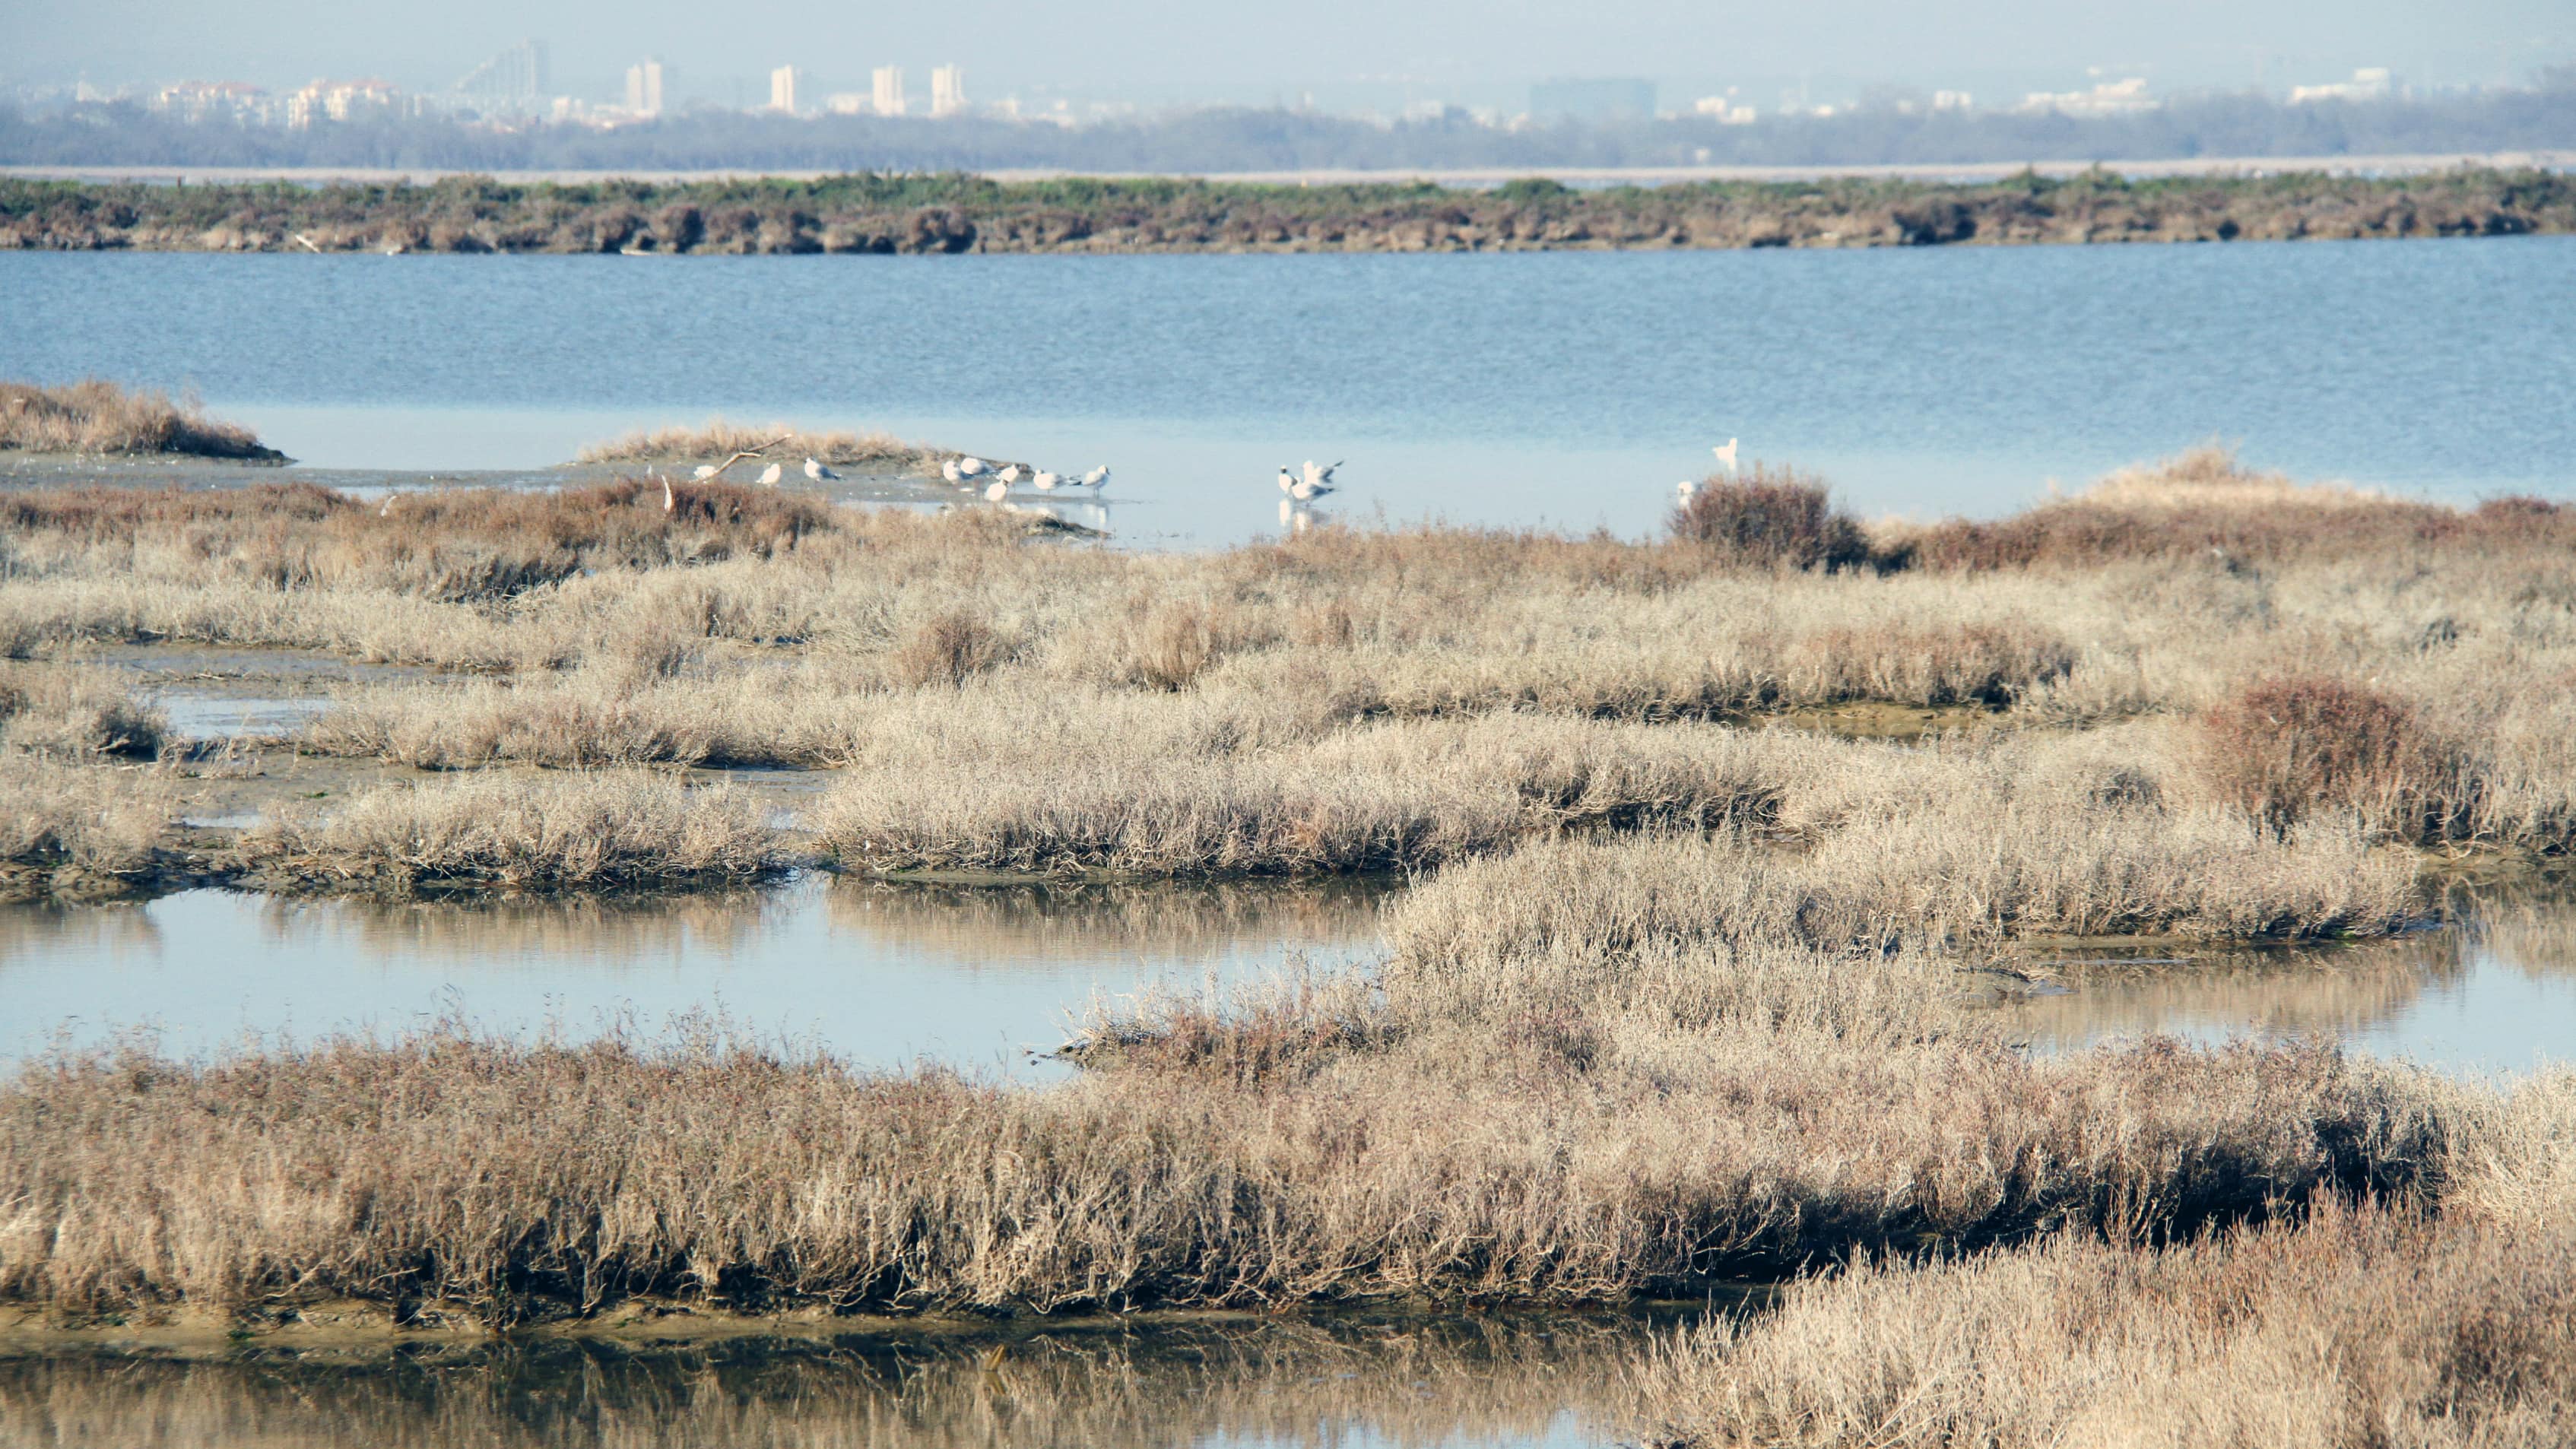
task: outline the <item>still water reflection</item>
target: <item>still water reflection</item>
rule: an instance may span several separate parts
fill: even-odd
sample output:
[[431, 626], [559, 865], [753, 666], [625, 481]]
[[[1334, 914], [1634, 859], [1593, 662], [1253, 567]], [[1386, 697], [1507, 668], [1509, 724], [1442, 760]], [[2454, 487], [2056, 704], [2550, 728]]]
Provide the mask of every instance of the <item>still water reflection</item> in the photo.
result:
[[2240, 951], [2188, 958], [2072, 959], [2051, 964], [2072, 991], [2021, 999], [2008, 1008], [2042, 1046], [2064, 1050], [2107, 1038], [2162, 1032], [2207, 1042], [2236, 1038], [2333, 1037], [2369, 1055], [2408, 1059], [2453, 1073], [2517, 1072], [2576, 1059], [2576, 903], [2563, 898], [2502, 898], [2456, 903], [2460, 924], [2388, 940], [2309, 950]]
[[621, 1015], [653, 1028], [675, 1014], [717, 1009], [744, 1027], [811, 1040], [862, 1063], [886, 1065], [930, 1054], [959, 1064], [1029, 1070], [1021, 1051], [1060, 1043], [1067, 1018], [1093, 998], [1161, 986], [1185, 990], [1273, 971], [1292, 958], [1331, 968], [1376, 953], [1381, 884], [1345, 881], [1305, 885], [943, 887], [810, 877], [772, 891], [638, 901], [395, 902], [361, 899], [288, 900], [217, 890], [193, 890], [139, 905], [0, 907], [0, 1052], [20, 1056], [62, 1036], [82, 1044], [137, 1026], [158, 1028], [165, 1047], [194, 1055], [231, 1044], [247, 1033], [397, 1032], [451, 1014], [505, 1032], [556, 1024], [576, 1032]]
[[[1053, 1047], [1093, 1000], [1160, 988], [1187, 992], [1289, 969], [1339, 969], [1377, 959], [1390, 881], [1206, 885], [952, 886], [808, 877], [774, 890], [638, 901], [395, 902], [367, 899], [285, 900], [217, 890], [192, 890], [141, 905], [0, 907], [0, 1058], [152, 1027], [168, 1049], [202, 1055], [259, 1035], [400, 1031], [450, 1017], [506, 1033], [554, 1027], [577, 1035], [614, 1021], [654, 1030], [679, 1014], [716, 1012], [753, 1031], [815, 1043], [862, 1064], [895, 1065], [923, 1057], [1041, 1077], [1060, 1071], [1025, 1054]], [[2194, 1039], [2334, 1037], [2356, 1050], [2460, 1073], [2523, 1071], [2576, 1056], [2576, 899], [2526, 896], [2455, 902], [2456, 925], [2394, 939], [2319, 949], [2074, 957], [2036, 963], [2066, 989], [2001, 1005], [2043, 1051], [2162, 1031]]]
[[767, 1338], [648, 1348], [564, 1342], [322, 1354], [251, 1348], [195, 1361], [104, 1356], [0, 1359], [0, 1441], [13, 1444], [226, 1445], [255, 1449], [352, 1444], [510, 1449], [606, 1443], [657, 1449], [703, 1446], [1197, 1446], [1573, 1446], [1612, 1443], [1624, 1426], [1619, 1375], [1656, 1325], [1648, 1316], [1523, 1316], [1244, 1321], [1150, 1328], [1053, 1328], [1012, 1338], [996, 1360], [991, 1339]]

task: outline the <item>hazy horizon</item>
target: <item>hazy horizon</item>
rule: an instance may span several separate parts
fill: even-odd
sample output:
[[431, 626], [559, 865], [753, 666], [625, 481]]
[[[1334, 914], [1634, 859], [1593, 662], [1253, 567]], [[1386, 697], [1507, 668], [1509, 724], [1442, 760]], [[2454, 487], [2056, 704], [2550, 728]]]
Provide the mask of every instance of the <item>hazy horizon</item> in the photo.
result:
[[1828, 94], [1877, 84], [1982, 88], [2007, 101], [2027, 88], [2081, 86], [2091, 73], [2146, 76], [2163, 91], [2328, 81], [2373, 64], [2429, 86], [2526, 79], [2536, 68], [2576, 58], [2576, 23], [2558, 0], [2472, 0], [2442, 8], [2384, 0], [2181, 1], [2096, 15], [2032, 0], [1975, 0], [1933, 12], [1891, 0], [1829, 0], [1807, 6], [1686, 6], [1674, 0], [1606, 0], [1577, 14], [1529, 0], [1421, 0], [1398, 8], [1325, 0], [1289, 13], [1138, 0], [1116, 8], [1039, 8], [987, 0], [872, 15], [807, 0], [773, 0], [718, 9], [666, 0], [455, 0], [437, 7], [354, 6], [315, 0], [222, 0], [185, 8], [157, 0], [17, 0], [13, 49], [0, 83], [129, 85], [193, 77], [289, 86], [317, 76], [379, 75], [409, 89], [441, 89], [480, 61], [525, 37], [548, 43], [556, 92], [607, 95], [629, 62], [654, 54], [674, 65], [679, 94], [725, 102], [776, 64], [801, 65], [819, 89], [859, 85], [873, 65], [904, 64], [922, 85], [932, 64], [961, 63], [978, 98], [1017, 93], [1252, 103], [1345, 95], [1502, 102], [1536, 78], [1561, 75], [1646, 76], [1680, 97], [1737, 85], [1759, 99], [1806, 80]]

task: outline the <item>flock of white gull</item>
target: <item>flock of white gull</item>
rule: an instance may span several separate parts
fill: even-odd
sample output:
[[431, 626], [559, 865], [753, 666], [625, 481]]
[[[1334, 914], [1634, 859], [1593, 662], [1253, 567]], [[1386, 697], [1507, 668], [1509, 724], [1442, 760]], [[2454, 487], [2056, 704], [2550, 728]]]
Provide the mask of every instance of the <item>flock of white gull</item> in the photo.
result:
[[[1012, 490], [1024, 480], [1041, 495], [1086, 487], [1093, 498], [1103, 493], [1112, 470], [1104, 463], [1076, 477], [1013, 463], [997, 469], [977, 456], [961, 456], [944, 460], [939, 470], [944, 481], [963, 490], [978, 491], [989, 502], [1006, 505]], [[1292, 522], [1302, 531], [1309, 519], [1302, 506], [1337, 491], [1332, 479], [1341, 462], [1321, 466], [1310, 458], [1297, 469], [1283, 464], [1277, 474], [1282, 522]], [[815, 483], [837, 480], [843, 475], [810, 455], [801, 465], [804, 476]], [[1711, 450], [1731, 478], [1738, 472], [1738, 438]], [[777, 487], [784, 477], [784, 463], [772, 460], [756, 480], [764, 486]], [[1687, 478], [1676, 485], [1678, 501], [1687, 506], [1701, 485]], [[703, 464], [694, 469], [693, 478], [702, 481], [718, 476], [728, 464]], [[667, 479], [662, 481], [666, 513], [675, 507], [675, 497]], [[394, 500], [387, 498], [384, 511], [390, 512]]]

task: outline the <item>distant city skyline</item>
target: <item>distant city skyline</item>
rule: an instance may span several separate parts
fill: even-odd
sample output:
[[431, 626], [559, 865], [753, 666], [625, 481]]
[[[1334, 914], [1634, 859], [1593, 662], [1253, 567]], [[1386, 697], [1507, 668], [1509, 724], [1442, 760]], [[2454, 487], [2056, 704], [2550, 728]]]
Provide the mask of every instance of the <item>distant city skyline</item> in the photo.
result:
[[2441, 86], [2526, 80], [2535, 68], [2576, 58], [2576, 23], [2560, 0], [2471, 0], [2441, 8], [2379, 0], [2177, 0], [2099, 15], [2034, 0], [1987, 0], [1929, 8], [1886, 0], [1825, 0], [1803, 7], [1680, 4], [1680, 0], [1605, 0], [1581, 13], [1531, 0], [1420, 0], [1392, 9], [1358, 0], [1319, 0], [1288, 15], [1139, 0], [1120, 8], [1036, 9], [993, 0], [962, 0], [932, 12], [858, 15], [811, 0], [766, 0], [716, 11], [666, 0], [456, 0], [436, 8], [352, 7], [343, 0], [230, 0], [184, 8], [159, 0], [15, 0], [10, 53], [0, 60], [0, 83], [15, 88], [90, 82], [104, 91], [192, 80], [296, 88], [316, 79], [385, 78], [412, 92], [440, 92], [525, 38], [543, 42], [554, 93], [613, 105], [624, 99], [628, 68], [647, 55], [686, 57], [663, 104], [760, 105], [778, 69], [794, 66], [799, 98], [872, 90], [881, 66], [920, 74], [954, 64], [978, 75], [978, 99], [1072, 96], [1145, 105], [1314, 103], [1334, 109], [1523, 104], [1534, 81], [1646, 79], [1671, 98], [1738, 88], [1766, 100], [1795, 87], [1823, 100], [1894, 86], [2005, 96], [2084, 89], [2099, 80], [2142, 75], [2160, 91], [2337, 84], [2366, 67], [2389, 67], [2405, 82]]

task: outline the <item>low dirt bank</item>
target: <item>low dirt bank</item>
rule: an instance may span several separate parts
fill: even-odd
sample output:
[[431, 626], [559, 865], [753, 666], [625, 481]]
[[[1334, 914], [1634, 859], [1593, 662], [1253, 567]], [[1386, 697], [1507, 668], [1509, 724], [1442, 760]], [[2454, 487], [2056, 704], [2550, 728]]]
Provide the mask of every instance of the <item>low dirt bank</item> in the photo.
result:
[[2060, 180], [2030, 174], [1984, 184], [1855, 179], [1788, 183], [1730, 182], [1584, 190], [1528, 179], [1488, 190], [1376, 184], [1286, 186], [1175, 180], [994, 181], [968, 176], [509, 185], [470, 177], [421, 186], [146, 185], [0, 180], [0, 247], [83, 250], [644, 253], [1361, 252], [1887, 246], [2510, 235], [2576, 231], [2576, 183], [2552, 171], [2465, 170], [2384, 178], [2314, 175], [2126, 179], [2098, 172]]

